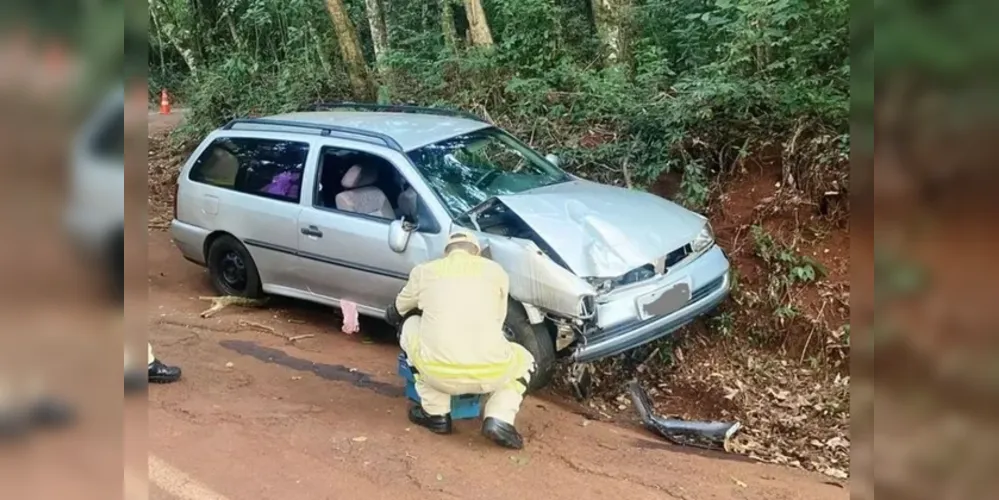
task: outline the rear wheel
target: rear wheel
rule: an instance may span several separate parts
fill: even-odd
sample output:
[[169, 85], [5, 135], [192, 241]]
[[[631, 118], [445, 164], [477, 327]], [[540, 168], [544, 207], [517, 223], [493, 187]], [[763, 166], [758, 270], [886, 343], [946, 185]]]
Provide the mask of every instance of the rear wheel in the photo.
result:
[[243, 244], [230, 235], [222, 235], [213, 240], [209, 248], [207, 258], [209, 271], [213, 285], [222, 295], [236, 296], [256, 299], [264, 297], [261, 287], [259, 275], [253, 259]]
[[535, 325], [531, 324], [524, 308], [520, 303], [510, 300], [507, 316], [503, 327], [504, 333], [508, 340], [518, 343], [529, 351], [533, 355], [536, 365], [536, 370], [531, 379], [528, 388], [528, 393], [534, 392], [548, 385], [552, 377], [556, 358], [554, 340], [543, 323]]

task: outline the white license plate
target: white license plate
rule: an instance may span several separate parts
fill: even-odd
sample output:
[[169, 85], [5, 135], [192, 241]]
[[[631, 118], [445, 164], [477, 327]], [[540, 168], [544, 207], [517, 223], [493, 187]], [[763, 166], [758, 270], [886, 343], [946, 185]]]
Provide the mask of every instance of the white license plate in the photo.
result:
[[639, 316], [643, 320], [651, 317], [668, 315], [680, 309], [689, 303], [691, 296], [691, 286], [689, 281], [681, 281], [673, 284], [668, 288], [647, 294], [636, 299], [636, 304]]

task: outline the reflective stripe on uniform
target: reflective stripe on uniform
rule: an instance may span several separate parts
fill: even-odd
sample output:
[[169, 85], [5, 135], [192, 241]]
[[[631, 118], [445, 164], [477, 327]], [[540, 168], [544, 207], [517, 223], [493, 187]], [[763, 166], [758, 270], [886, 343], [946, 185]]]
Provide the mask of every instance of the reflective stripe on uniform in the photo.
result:
[[495, 380], [501, 378], [509, 372], [511, 363], [507, 362], [479, 365], [464, 365], [429, 362], [420, 363], [422, 372], [436, 377], [445, 378], [467, 378], [479, 381], [486, 381]]
[[479, 381], [489, 381], [499, 379], [508, 374], [513, 366], [524, 364], [526, 360], [519, 349], [512, 349], [510, 355], [506, 361], [486, 364], [456, 364], [427, 361], [423, 356], [420, 348], [418, 339], [413, 336], [409, 340], [406, 350], [408, 354], [410, 364], [419, 371], [429, 376], [443, 378], [467, 378]]

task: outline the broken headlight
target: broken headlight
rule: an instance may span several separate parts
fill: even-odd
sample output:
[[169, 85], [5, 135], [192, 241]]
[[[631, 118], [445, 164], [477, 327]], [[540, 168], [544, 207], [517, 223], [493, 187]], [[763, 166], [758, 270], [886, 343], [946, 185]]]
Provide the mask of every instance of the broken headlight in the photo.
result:
[[596, 291], [599, 294], [609, 292], [613, 287], [614, 278], [599, 278], [591, 277], [585, 279]]
[[693, 253], [697, 254], [701, 253], [711, 247], [714, 242], [714, 234], [712, 229], [710, 223], [706, 223], [700, 232], [691, 242], [691, 249]]
[[586, 278], [589, 284], [595, 288], [598, 294], [608, 292], [618, 287], [640, 282], [653, 278], [655, 275], [654, 265], [648, 264], [647, 265], [636, 268], [616, 278]]

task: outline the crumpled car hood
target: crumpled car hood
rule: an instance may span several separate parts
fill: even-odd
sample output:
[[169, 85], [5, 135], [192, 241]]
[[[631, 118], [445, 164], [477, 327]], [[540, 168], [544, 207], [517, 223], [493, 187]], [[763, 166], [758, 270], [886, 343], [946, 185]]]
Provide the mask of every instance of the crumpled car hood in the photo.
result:
[[648, 264], [693, 240], [705, 223], [705, 218], [663, 198], [648, 193], [580, 180], [576, 180], [512, 195], [504, 195], [496, 197], [535, 231], [578, 276], [609, 278], [620, 276], [636, 268]]

